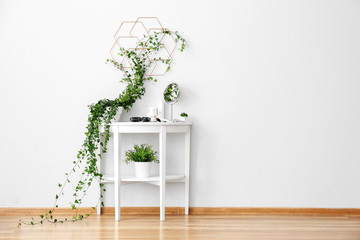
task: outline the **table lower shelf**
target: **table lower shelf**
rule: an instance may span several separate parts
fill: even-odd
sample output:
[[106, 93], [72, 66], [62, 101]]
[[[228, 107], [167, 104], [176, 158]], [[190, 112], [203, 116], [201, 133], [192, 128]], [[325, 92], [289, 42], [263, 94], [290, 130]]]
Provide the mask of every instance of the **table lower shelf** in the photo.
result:
[[[138, 183], [147, 183], [155, 185], [159, 185], [160, 183], [160, 177], [158, 176], [152, 176], [145, 178], [139, 178], [128, 176], [130, 177], [122, 177], [120, 178], [120, 182], [121, 184]], [[166, 175], [165, 180], [167, 182], [185, 182], [185, 176], [183, 175]], [[106, 175], [105, 174], [103, 183], [114, 183], [114, 178], [115, 177]]]

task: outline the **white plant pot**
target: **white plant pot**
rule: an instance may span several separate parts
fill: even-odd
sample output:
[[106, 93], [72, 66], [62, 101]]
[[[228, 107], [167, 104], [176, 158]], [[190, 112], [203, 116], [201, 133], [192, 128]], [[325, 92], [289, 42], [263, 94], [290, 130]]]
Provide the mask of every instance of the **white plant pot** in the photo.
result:
[[135, 164], [135, 176], [138, 178], [145, 178], [150, 176], [151, 170], [151, 162], [134, 162]]
[[114, 119], [110, 121], [113, 122], [119, 122], [123, 111], [123, 107], [119, 107], [117, 112], [115, 116], [115, 121]]
[[187, 117], [184, 117], [180, 116], [180, 120], [184, 122], [187, 121]]

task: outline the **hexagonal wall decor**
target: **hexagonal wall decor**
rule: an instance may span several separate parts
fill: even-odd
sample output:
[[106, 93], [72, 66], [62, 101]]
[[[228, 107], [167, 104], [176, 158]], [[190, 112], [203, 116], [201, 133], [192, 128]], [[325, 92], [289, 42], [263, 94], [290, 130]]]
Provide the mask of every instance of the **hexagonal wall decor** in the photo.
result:
[[[138, 44], [141, 41], [145, 38], [148, 37], [156, 32], [162, 31], [167, 29], [163, 27], [157, 17], [139, 17], [134, 21], [123, 21], [117, 30], [114, 35], [115, 42], [109, 51], [112, 58], [115, 61], [122, 64], [124, 68], [130, 68], [130, 64], [126, 56], [120, 56], [118, 53], [121, 47], [125, 49], [139, 49]], [[172, 33], [170, 35], [164, 34], [160, 40], [160, 41], [164, 46], [156, 55], [157, 58], [160, 57], [163, 59], [170, 59], [170, 63], [167, 65], [160, 61], [154, 60], [154, 57], [149, 57], [150, 66], [149, 70], [146, 74], [147, 77], [154, 76], [163, 76], [167, 73], [167, 68], [171, 63], [173, 59], [172, 56], [176, 47], [177, 43]], [[139, 54], [141, 54], [143, 50], [141, 50]]]

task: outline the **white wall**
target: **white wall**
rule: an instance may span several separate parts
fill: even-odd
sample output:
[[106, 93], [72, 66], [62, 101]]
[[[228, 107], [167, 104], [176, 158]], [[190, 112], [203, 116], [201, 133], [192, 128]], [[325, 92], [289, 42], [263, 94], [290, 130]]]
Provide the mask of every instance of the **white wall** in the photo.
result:
[[[355, 1], [142, 1], [21, 1], [0, 0], [0, 170], [0, 207], [27, 207], [52, 206], [57, 184], [65, 179], [63, 173], [70, 168], [83, 139], [87, 116], [87, 105], [103, 98], [115, 98], [124, 86], [119, 83], [122, 74], [104, 63], [113, 42], [113, 34], [122, 21], [135, 19], [139, 16], [157, 16], [165, 27], [181, 32], [190, 44], [184, 53], [176, 53], [172, 70], [156, 84], [148, 83], [146, 96], [134, 106], [133, 110], [122, 117], [145, 115], [148, 107], [157, 104], [166, 85], [178, 81], [182, 92], [181, 100], [175, 107], [175, 112], [187, 111], [193, 120], [191, 187], [191, 206], [199, 207], [214, 206], [259, 207], [327, 207], [334, 208], [351, 207], [360, 208], [360, 105], [360, 3]], [[158, 191], [156, 187], [143, 185], [122, 188], [122, 201], [125, 206], [158, 206]], [[183, 194], [182, 185], [169, 186], [167, 201], [170, 206], [181, 206]], [[135, 143], [149, 142], [158, 148], [155, 134], [144, 137], [129, 135], [124, 138], [124, 147], [130, 147]], [[183, 146], [182, 137], [170, 136], [169, 157], [176, 161], [183, 157], [175, 145]], [[113, 205], [111, 185], [106, 200], [107, 207]], [[106, 163], [106, 171], [111, 171], [111, 160]], [[67, 207], [68, 197], [61, 205]], [[169, 170], [176, 171], [176, 164]]]

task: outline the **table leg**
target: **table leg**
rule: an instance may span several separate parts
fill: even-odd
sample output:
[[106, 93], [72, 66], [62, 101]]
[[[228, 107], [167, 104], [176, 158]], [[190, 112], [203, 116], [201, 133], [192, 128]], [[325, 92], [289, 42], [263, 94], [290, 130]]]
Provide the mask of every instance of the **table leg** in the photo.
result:
[[[103, 188], [99, 186], [99, 193], [100, 201], [97, 206], [97, 215], [101, 215], [101, 201], [103, 201], [103, 197], [101, 200], [101, 196], [103, 193]], [[102, 165], [101, 167], [102, 162], [100, 157], [98, 163], [97, 161], [98, 166], [98, 170], [100, 174], [101, 173], [101, 169]], [[103, 155], [102, 154], [102, 148], [103, 147], [99, 146], [99, 154]], [[100, 132], [100, 141], [102, 141], [102, 137]], [[100, 179], [100, 184], [102, 183]]]
[[190, 192], [189, 192], [190, 170], [190, 135], [190, 126], [189, 129], [185, 134], [185, 175], [185, 214], [188, 215], [189, 213], [189, 196]]
[[113, 132], [114, 138], [114, 183], [115, 203], [115, 221], [119, 221], [120, 219], [120, 159], [119, 152], [120, 154], [119, 145], [119, 135], [117, 127], [116, 130], [114, 127], [114, 134]]
[[166, 126], [162, 126], [160, 130], [159, 137], [159, 150], [160, 170], [160, 219], [161, 221], [165, 220], [165, 191], [166, 183], [165, 179], [166, 173]]

